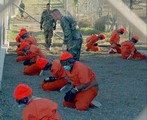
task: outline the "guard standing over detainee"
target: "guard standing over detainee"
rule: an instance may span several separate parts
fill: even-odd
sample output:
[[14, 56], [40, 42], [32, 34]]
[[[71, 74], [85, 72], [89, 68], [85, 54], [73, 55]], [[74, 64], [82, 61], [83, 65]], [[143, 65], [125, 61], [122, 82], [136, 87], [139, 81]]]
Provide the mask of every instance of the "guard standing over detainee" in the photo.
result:
[[63, 16], [58, 9], [54, 9], [52, 12], [52, 15], [55, 20], [60, 20], [60, 24], [64, 33], [64, 38], [63, 45], [66, 45], [67, 47], [67, 51], [69, 52], [73, 55], [74, 59], [79, 61], [80, 57], [81, 48], [83, 40], [80, 30], [77, 28], [77, 24], [75, 20], [71, 17], [67, 16]]

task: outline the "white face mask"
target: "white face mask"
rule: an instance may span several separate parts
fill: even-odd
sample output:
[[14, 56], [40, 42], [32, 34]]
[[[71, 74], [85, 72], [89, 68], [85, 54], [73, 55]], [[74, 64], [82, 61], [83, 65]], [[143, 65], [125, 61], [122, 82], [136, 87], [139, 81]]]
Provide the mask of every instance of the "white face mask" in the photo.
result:
[[70, 71], [71, 69], [71, 67], [67, 65], [63, 67], [65, 68], [63, 69]]

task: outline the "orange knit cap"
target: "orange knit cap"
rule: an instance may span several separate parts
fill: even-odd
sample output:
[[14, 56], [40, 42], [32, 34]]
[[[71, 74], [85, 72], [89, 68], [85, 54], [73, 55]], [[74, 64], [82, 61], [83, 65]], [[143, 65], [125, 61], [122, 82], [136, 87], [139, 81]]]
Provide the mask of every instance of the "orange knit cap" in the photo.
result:
[[20, 37], [27, 33], [26, 31], [21, 31], [19, 34]]
[[29, 47], [29, 44], [27, 42], [23, 41], [22, 43], [21, 41], [20, 48], [19, 46], [20, 50], [21, 50], [25, 49], [28, 45]]
[[38, 58], [36, 61], [37, 66], [41, 69], [44, 69], [46, 65], [49, 61], [47, 59], [43, 58]]
[[103, 37], [102, 38], [102, 39], [106, 39], [106, 38], [105, 34], [100, 34], [99, 36]]
[[138, 36], [134, 35], [136, 36], [131, 37], [138, 41], [139, 40]]
[[127, 31], [123, 28], [118, 29], [123, 32], [123, 33]]
[[27, 32], [26, 28], [21, 28], [19, 32], [20, 34], [22, 31]]
[[14, 93], [14, 97], [16, 100], [20, 100], [26, 97], [30, 97], [28, 96], [32, 95], [32, 90], [28, 85], [24, 84], [20, 84], [15, 88]]
[[73, 58], [72, 54], [69, 53], [69, 52], [65, 52], [61, 54], [60, 59], [61, 60], [67, 60], [68, 59]]

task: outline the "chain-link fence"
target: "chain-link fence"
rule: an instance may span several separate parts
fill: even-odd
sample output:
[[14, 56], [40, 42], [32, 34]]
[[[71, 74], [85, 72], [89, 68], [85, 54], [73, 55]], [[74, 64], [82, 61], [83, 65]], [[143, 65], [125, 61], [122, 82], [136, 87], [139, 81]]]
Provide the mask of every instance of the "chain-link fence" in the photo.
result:
[[[115, 15], [115, 11], [112, 11], [108, 4], [104, 3], [103, 0], [68, 0], [64, 1], [66, 0], [60, 0], [64, 3], [67, 3], [63, 5], [66, 5], [66, 10], [69, 12], [75, 17], [79, 20], [84, 19], [89, 19], [89, 22], [90, 20], [92, 26], [93, 26], [95, 21], [100, 18], [104, 16], [109, 16], [113, 18], [115, 19], [118, 17], [116, 16]], [[141, 18], [143, 19], [141, 20], [147, 21], [146, 16], [147, 18], [146, 11], [146, 0], [122, 0], [127, 6]], [[107, 18], [110, 19], [109, 17]]]

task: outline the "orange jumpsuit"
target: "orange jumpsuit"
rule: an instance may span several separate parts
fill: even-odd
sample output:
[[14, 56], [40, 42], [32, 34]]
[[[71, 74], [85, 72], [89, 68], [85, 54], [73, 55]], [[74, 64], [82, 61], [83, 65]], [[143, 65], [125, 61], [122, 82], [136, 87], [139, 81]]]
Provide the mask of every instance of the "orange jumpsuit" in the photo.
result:
[[20, 51], [19, 47], [17, 47], [16, 52], [18, 56], [22, 56], [26, 54], [21, 50]]
[[130, 56], [131, 52], [134, 52], [134, 53], [134, 54], [131, 58], [131, 59], [135, 59], [135, 58], [139, 59], [143, 59], [142, 60], [147, 58], [146, 56], [141, 54], [141, 53], [137, 51], [135, 52], [134, 51], [136, 50], [134, 43], [128, 40], [129, 41], [126, 41], [122, 42], [121, 47], [121, 54], [123, 59], [126, 59]]
[[41, 99], [38, 99], [30, 101], [28, 105], [24, 108], [23, 113], [23, 120], [62, 120], [60, 116], [57, 111], [57, 109], [58, 105], [54, 102], [48, 99], [43, 98], [39, 98]]
[[118, 30], [114, 30], [111, 35], [110, 40], [111, 48], [116, 49], [117, 53], [121, 54], [119, 53], [121, 53], [121, 49], [120, 46], [116, 45], [119, 44], [120, 40], [120, 36], [118, 32], [116, 31]]
[[58, 90], [67, 84], [69, 82], [65, 79], [66, 73], [65, 75], [65, 70], [64, 69], [60, 63], [60, 61], [58, 60], [53, 60], [52, 63], [51, 70], [50, 71], [53, 77], [57, 78], [58, 79], [52, 82], [42, 82], [42, 88], [44, 91], [51, 90], [49, 91], [54, 90]]
[[[75, 87], [80, 85], [83, 84], [90, 83], [95, 80], [96, 77], [92, 70], [88, 67], [82, 63], [77, 61], [74, 64], [74, 65], [71, 72], [70, 71], [66, 71], [66, 73], [70, 79], [72, 83]], [[92, 100], [97, 96], [98, 92], [98, 88], [96, 87], [92, 87], [86, 90], [81, 91], [76, 94], [76, 97], [73, 103], [65, 101], [63, 101], [63, 105], [69, 107], [76, 108], [78, 110], [87, 110], [91, 104]]]
[[18, 62], [26, 60], [28, 60], [37, 61], [35, 60], [39, 57], [41, 57], [45, 58], [44, 54], [42, 52], [37, 46], [32, 44], [31, 46], [30, 44], [30, 48], [28, 54], [24, 56], [20, 56], [15, 60]]
[[39, 75], [41, 72], [41, 70], [36, 64], [35, 62], [34, 64], [26, 66], [24, 68], [23, 74], [26, 75], [31, 75], [29, 76], [35, 75]]
[[86, 38], [86, 48], [87, 46], [86, 51], [90, 50], [93, 51], [100, 51], [100, 47], [98, 46], [94, 46], [94, 45], [98, 40], [98, 36], [99, 35], [93, 34], [92, 35]]
[[[30, 37], [25, 39], [21, 39], [21, 42], [24, 41], [30, 44], [31, 45], [32, 44], [37, 45], [37, 41], [35, 37], [32, 35]], [[23, 51], [19, 49], [19, 46], [16, 50], [16, 53], [20, 56], [24, 55], [24, 52]]]
[[[30, 49], [27, 55], [23, 56], [19, 56], [16, 60], [18, 62], [27, 60], [31, 60], [35, 62], [37, 58], [40, 57], [41, 57], [45, 58], [44, 54], [42, 52], [37, 46], [32, 44], [31, 46], [30, 44]], [[37, 67], [36, 63], [35, 63], [31, 65], [29, 65], [24, 67], [24, 72], [23, 70], [24, 75], [39, 75], [41, 71], [42, 70], [38, 67]]]
[[31, 45], [32, 44], [36, 45], [37, 43], [37, 39], [32, 35], [30, 35], [29, 38], [24, 39], [24, 40], [22, 38], [22, 41], [24, 41], [28, 43]]

